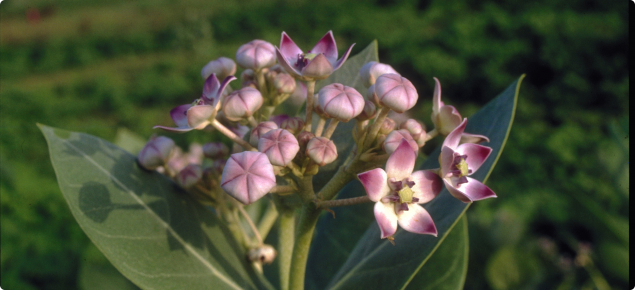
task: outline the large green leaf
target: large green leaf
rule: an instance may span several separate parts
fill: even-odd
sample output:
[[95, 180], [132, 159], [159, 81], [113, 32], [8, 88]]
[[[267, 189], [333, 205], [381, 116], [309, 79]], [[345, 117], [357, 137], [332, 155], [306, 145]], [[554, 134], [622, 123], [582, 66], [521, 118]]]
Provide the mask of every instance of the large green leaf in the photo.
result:
[[246, 262], [244, 251], [238, 246], [227, 229], [215, 214], [190, 198], [187, 194], [167, 178], [155, 172], [147, 172], [138, 167], [133, 156], [112, 144], [90, 135], [71, 132], [39, 125], [48, 142], [51, 158], [61, 190], [76, 220], [92, 241], [121, 273], [143, 289], [260, 289], [269, 287], [266, 281], [256, 274]]
[[[378, 61], [378, 54], [377, 41], [375, 40], [369, 44], [366, 48], [356, 55], [351, 57], [336, 71], [328, 78], [316, 84], [316, 93], [323, 86], [333, 83], [340, 83], [354, 88], [363, 95], [366, 94], [367, 89], [363, 84], [360, 77], [359, 72], [362, 66], [371, 61]], [[331, 138], [337, 147], [339, 159], [325, 166], [321, 167], [319, 173], [313, 178], [314, 190], [317, 192], [330, 180], [340, 165], [344, 162], [354, 146], [354, 142], [351, 133], [355, 125], [355, 119], [345, 123], [340, 123]]]
[[[326, 288], [325, 281], [332, 278], [328, 288], [341, 289], [364, 288], [400, 289], [405, 288], [445, 237], [469, 205], [456, 200], [444, 189], [440, 195], [429, 203], [424, 205], [435, 221], [439, 235], [436, 237], [407, 233], [400, 229], [395, 235], [396, 247], [386, 241], [379, 239], [380, 234], [372, 213], [372, 207], [361, 205], [334, 209], [337, 219], [325, 214], [319, 222], [315, 242], [310, 254], [307, 281], [307, 287], [318, 289]], [[479, 170], [471, 176], [482, 181], [486, 180], [501, 153], [508, 135], [513, 119], [521, 77], [497, 97], [468, 119], [466, 132], [487, 135], [490, 139], [490, 144], [484, 144], [493, 148], [492, 154]], [[359, 182], [351, 182], [338, 194], [342, 198], [360, 196], [365, 194]], [[439, 148], [423, 164], [421, 168], [438, 168], [438, 160]]]
[[469, 249], [467, 218], [464, 214], [459, 222], [451, 231], [433, 254], [407, 285], [406, 290], [416, 290], [420, 289], [433, 290], [444, 290], [463, 289], [467, 272], [468, 253]]

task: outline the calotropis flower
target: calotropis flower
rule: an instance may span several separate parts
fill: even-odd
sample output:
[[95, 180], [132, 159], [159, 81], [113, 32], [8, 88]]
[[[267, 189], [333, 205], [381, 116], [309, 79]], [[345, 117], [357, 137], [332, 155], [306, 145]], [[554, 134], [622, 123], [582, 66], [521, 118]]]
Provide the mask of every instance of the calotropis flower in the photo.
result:
[[416, 156], [414, 151], [407, 141], [403, 140], [394, 152], [389, 157], [386, 164], [386, 170], [378, 168], [357, 175], [363, 185], [370, 199], [375, 202], [374, 213], [381, 232], [381, 238], [386, 238], [391, 236], [396, 232], [398, 224], [407, 231], [415, 233], [437, 235], [437, 230], [429, 213], [419, 204], [426, 203], [436, 197], [442, 188], [441, 180], [434, 170], [421, 170], [413, 172]]
[[287, 72], [296, 78], [303, 80], [318, 80], [326, 78], [336, 70], [340, 68], [349, 55], [354, 44], [349, 47], [342, 58], [337, 59], [338, 55], [337, 48], [332, 32], [330, 30], [311, 50], [305, 53], [297, 46], [285, 32], [282, 32], [282, 36], [280, 48], [276, 48], [277, 57], [280, 64]]
[[206, 127], [215, 116], [218, 109], [219, 101], [224, 90], [230, 82], [236, 79], [234, 76], [227, 76], [221, 84], [213, 73], [206, 79], [201, 98], [197, 99], [192, 104], [186, 104], [176, 107], [170, 111], [170, 115], [177, 126], [176, 128], [163, 126], [156, 126], [152, 127], [174, 132], [187, 132], [196, 129], [200, 130]]
[[276, 185], [276, 181], [273, 168], [268, 158], [264, 153], [248, 151], [245, 151], [240, 153], [232, 154], [225, 165], [221, 179], [221, 186], [228, 194], [244, 204], [249, 204], [259, 199], [270, 191]]
[[[441, 86], [439, 81], [435, 76], [435, 87], [433, 97], [433, 105], [432, 109], [433, 111], [431, 117], [436, 130], [440, 135], [447, 136], [451, 132], [457, 128], [463, 119], [457, 109], [453, 106], [444, 104], [441, 100]], [[461, 138], [463, 143], [479, 143], [483, 141], [488, 142], [489, 140], [486, 136], [467, 133], [463, 132]]]
[[489, 147], [470, 143], [466, 143], [459, 145], [463, 133], [467, 123], [467, 119], [464, 119], [446, 138], [443, 143], [441, 153], [439, 157], [439, 163], [441, 167], [440, 172], [446, 187], [450, 193], [456, 198], [466, 203], [487, 198], [497, 197], [491, 189], [475, 179], [468, 177], [479, 169], [493, 150]]

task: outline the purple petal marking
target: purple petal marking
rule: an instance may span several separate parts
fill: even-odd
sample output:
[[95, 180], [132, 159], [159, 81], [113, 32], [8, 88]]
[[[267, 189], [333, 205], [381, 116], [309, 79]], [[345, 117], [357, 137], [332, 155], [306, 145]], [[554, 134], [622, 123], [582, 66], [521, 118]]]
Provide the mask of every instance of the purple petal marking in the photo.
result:
[[465, 118], [461, 123], [461, 124], [454, 129], [451, 133], [447, 135], [446, 139], [444, 141], [442, 146], [446, 146], [453, 150], [457, 150], [456, 149], [459, 144], [461, 135], [462, 135], [466, 126], [467, 119]]
[[445, 146], [443, 147], [442, 148], [441, 153], [439, 157], [439, 163], [441, 167], [441, 177], [444, 178], [448, 177], [449, 173], [450, 175], [452, 171], [456, 169], [451, 167], [454, 163], [454, 150], [446, 146]]
[[374, 208], [374, 214], [381, 232], [381, 238], [383, 239], [389, 236], [392, 236], [396, 232], [398, 223], [398, 218], [395, 212], [393, 203], [388, 203], [376, 202]]
[[414, 193], [412, 197], [416, 197], [419, 200], [415, 203], [426, 203], [430, 201], [436, 197], [440, 192], [443, 186], [442, 180], [434, 171], [430, 170], [420, 170], [412, 173], [410, 180], [414, 182], [412, 189]]
[[386, 166], [386, 173], [389, 178], [394, 178], [398, 181], [402, 180], [410, 176], [413, 171], [416, 157], [416, 155], [414, 151], [410, 145], [407, 140], [402, 140], [400, 144], [394, 152], [390, 156], [387, 161]]
[[433, 111], [433, 115], [439, 114], [440, 108], [445, 105], [444, 104], [441, 100], [441, 85], [439, 80], [435, 77], [434, 76], [435, 83], [435, 87], [433, 95], [433, 105], [432, 109]]
[[195, 128], [188, 128], [190, 127], [184, 128], [178, 128], [163, 126], [154, 126], [153, 129], [162, 129], [167, 131], [179, 133], [183, 133], [188, 132], [194, 129]]
[[429, 234], [437, 237], [437, 230], [435, 225], [429, 213], [421, 206], [417, 204], [409, 204], [409, 211], [402, 211], [398, 218], [398, 224], [405, 230], [413, 233], [424, 234]]
[[379, 167], [375, 169], [358, 174], [358, 178], [364, 187], [370, 200], [374, 202], [378, 202], [390, 192], [387, 182], [387, 175], [385, 171]]
[[333, 64], [333, 71], [334, 71], [340, 68], [347, 59], [349, 56], [355, 43], [349, 47], [342, 57]]
[[215, 111], [214, 107], [210, 105], [201, 105], [197, 106], [193, 106], [188, 109], [186, 114], [189, 127], [197, 129], [202, 129], [209, 124], [209, 119]]
[[472, 173], [476, 172], [481, 166], [491, 153], [492, 152], [492, 148], [486, 146], [469, 143], [465, 143], [467, 144], [462, 144], [458, 146], [456, 152], [462, 155], [467, 155], [468, 158], [464, 159], [468, 165], [468, 168], [472, 170]]
[[330, 63], [335, 63], [337, 59], [338, 55], [337, 48], [334, 37], [332, 31], [328, 31], [318, 42], [309, 52], [312, 53], [318, 54], [322, 53], [328, 59]]
[[280, 47], [279, 51], [281, 55], [278, 55], [278, 60], [283, 59], [288, 61], [292, 60], [294, 65], [297, 58], [299, 54], [303, 54], [303, 52], [293, 41], [285, 32], [282, 32]]
[[218, 91], [220, 84], [215, 74], [211, 74], [205, 81], [202, 95], [207, 99], [209, 100], [213, 100], [215, 99], [217, 94], [219, 94]]
[[279, 63], [285, 70], [288, 73], [294, 77], [297, 78], [301, 77], [301, 72], [299, 71], [295, 68], [296, 60], [297, 59], [291, 59], [292, 63], [290, 63], [288, 59], [284, 57], [282, 53], [278, 47], [276, 47], [276, 51], [277, 57]]
[[170, 111], [170, 115], [177, 127], [181, 128], [185, 128], [188, 127], [187, 118], [186, 113], [191, 106], [191, 104], [183, 104], [185, 105], [181, 105], [174, 108]]
[[458, 188], [453, 185], [451, 180], [447, 179], [444, 179], [444, 182], [447, 188], [451, 195], [460, 200], [466, 203], [483, 199], [496, 197], [496, 194], [488, 187], [483, 184], [479, 181], [473, 178], [467, 177], [468, 182], [461, 185]]
[[464, 132], [461, 136], [461, 140], [460, 143], [473, 143], [477, 144], [483, 142], [490, 142], [489, 138], [483, 135], [482, 135], [467, 133]]
[[323, 79], [329, 76], [333, 71], [333, 66], [323, 54], [319, 54], [313, 58], [301, 71], [302, 76], [305, 77], [319, 79]]

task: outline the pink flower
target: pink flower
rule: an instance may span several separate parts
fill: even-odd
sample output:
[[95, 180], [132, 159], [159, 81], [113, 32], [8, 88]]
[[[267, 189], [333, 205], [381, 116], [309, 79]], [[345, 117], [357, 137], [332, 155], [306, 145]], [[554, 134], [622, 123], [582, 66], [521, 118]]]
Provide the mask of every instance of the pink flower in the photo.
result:
[[459, 144], [467, 122], [465, 118], [446, 138], [443, 143], [441, 153], [439, 157], [439, 163], [441, 166], [441, 176], [449, 192], [456, 198], [466, 203], [487, 198], [497, 197], [491, 189], [475, 179], [467, 177], [477, 171], [493, 150], [485, 146], [469, 143]]
[[[435, 76], [435, 88], [433, 96], [433, 105], [432, 109], [433, 111], [431, 117], [437, 131], [440, 135], [447, 136], [451, 132], [457, 128], [463, 119], [457, 109], [453, 106], [444, 104], [441, 100], [441, 86], [439, 81]], [[486, 136], [466, 133], [464, 132], [461, 137], [463, 143], [479, 143], [483, 141], [489, 142], [489, 140]]]
[[225, 78], [221, 84], [216, 77], [214, 73], [206, 79], [201, 98], [197, 99], [192, 103], [178, 106], [172, 109], [170, 112], [171, 117], [177, 126], [177, 128], [161, 126], [155, 126], [152, 128], [158, 128], [174, 132], [187, 132], [196, 129], [200, 130], [205, 128], [215, 117], [217, 110], [217, 106], [224, 90], [230, 82], [236, 79], [234, 76], [229, 76]]
[[343, 57], [338, 60], [338, 56], [337, 47], [331, 30], [310, 50], [306, 54], [297, 46], [285, 32], [282, 32], [282, 36], [280, 48], [276, 48], [277, 58], [282, 67], [291, 75], [296, 78], [303, 80], [314, 80], [325, 79], [336, 70], [340, 68], [349, 55], [354, 44], [350, 46]]
[[416, 157], [414, 151], [407, 141], [403, 140], [396, 150], [389, 156], [385, 170], [378, 168], [357, 175], [363, 185], [370, 199], [375, 202], [374, 213], [381, 232], [381, 239], [394, 235], [398, 225], [410, 232], [437, 236], [437, 231], [431, 216], [420, 204], [428, 202], [438, 195], [442, 187], [440, 177], [433, 170], [422, 170], [413, 172]]
[[259, 199], [270, 191], [276, 184], [273, 167], [265, 154], [259, 152], [245, 151], [240, 153], [232, 154], [225, 165], [221, 179], [221, 186], [228, 194], [244, 204], [249, 204]]
[[266, 154], [272, 165], [285, 166], [293, 160], [300, 148], [297, 140], [293, 134], [283, 129], [273, 129], [265, 134], [259, 139], [258, 148], [259, 151]]

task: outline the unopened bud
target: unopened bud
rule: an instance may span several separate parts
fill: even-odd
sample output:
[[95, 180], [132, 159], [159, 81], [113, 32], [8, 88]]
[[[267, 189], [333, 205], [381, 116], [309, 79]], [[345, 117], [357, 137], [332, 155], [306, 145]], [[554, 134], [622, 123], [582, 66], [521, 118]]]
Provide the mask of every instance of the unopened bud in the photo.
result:
[[248, 259], [252, 262], [258, 262], [264, 264], [271, 264], [274, 260], [277, 255], [277, 252], [272, 246], [265, 244], [257, 248], [251, 249], [250, 249], [248, 253]]
[[225, 98], [222, 110], [226, 118], [232, 121], [238, 121], [249, 117], [262, 106], [263, 100], [261, 93], [256, 89], [249, 87], [245, 87], [230, 94]]
[[267, 122], [262, 122], [258, 124], [255, 128], [251, 130], [250, 138], [249, 141], [252, 146], [257, 147], [261, 136], [270, 131], [279, 128], [277, 124], [275, 122], [271, 121], [265, 121]]
[[281, 129], [274, 129], [261, 136], [258, 145], [258, 150], [261, 152], [266, 154], [272, 165], [285, 166], [293, 160], [300, 148], [297, 139], [288, 131]]
[[276, 62], [276, 54], [275, 47], [271, 43], [261, 40], [255, 40], [243, 45], [239, 48], [237, 52], [236, 57], [237, 62], [241, 67], [251, 69], [255, 71], [268, 67], [273, 66]]
[[222, 57], [211, 61], [206, 65], [202, 68], [201, 75], [203, 79], [207, 79], [211, 74], [216, 74], [217, 78], [222, 80], [228, 76], [235, 74], [236, 70], [236, 66], [235, 62], [231, 59], [226, 57]]
[[408, 131], [404, 129], [399, 129], [401, 130], [396, 130], [387, 135], [383, 146], [386, 153], [391, 154], [396, 150], [403, 140], [406, 140], [415, 152], [417, 155], [419, 147], [417, 143], [413, 138]]
[[359, 73], [362, 81], [366, 87], [373, 85], [378, 77], [382, 75], [387, 73], [391, 73], [398, 74], [391, 66], [386, 64], [380, 63], [374, 61], [370, 61], [372, 62], [367, 63], [361, 68]]
[[321, 166], [323, 166], [332, 162], [337, 158], [337, 149], [334, 143], [330, 140], [324, 137], [314, 137], [309, 141], [307, 145], [306, 154], [315, 162]]
[[157, 168], [166, 164], [172, 155], [175, 144], [173, 140], [167, 137], [162, 136], [158, 136], [151, 139], [143, 148], [139, 153], [137, 158], [139, 165], [148, 170], [153, 170]]
[[283, 121], [280, 127], [290, 132], [294, 135], [298, 134], [304, 127], [304, 122], [301, 118], [297, 117], [292, 117], [285, 120]]
[[356, 118], [359, 121], [365, 121], [373, 118], [376, 114], [376, 106], [371, 102], [365, 99], [364, 102], [364, 107], [362, 111]]
[[176, 180], [181, 186], [185, 188], [189, 188], [193, 186], [198, 183], [202, 179], [203, 171], [200, 165], [196, 164], [190, 164], [181, 170], [176, 176]]
[[247, 151], [232, 154], [225, 165], [221, 179], [221, 186], [225, 192], [237, 200], [244, 204], [249, 204], [259, 199], [270, 191], [276, 184], [273, 167], [265, 154], [259, 152]]
[[320, 89], [318, 97], [319, 108], [329, 116], [343, 122], [347, 122], [361, 113], [364, 107], [364, 99], [362, 95], [353, 88], [336, 83], [325, 86], [321, 89]]
[[285, 73], [280, 73], [278, 74], [277, 74], [273, 81], [273, 84], [276, 90], [279, 94], [290, 94], [294, 92], [296, 88], [296, 80], [292, 77], [289, 75]]
[[229, 148], [224, 144], [220, 142], [209, 142], [211, 143], [206, 143], [203, 147], [203, 152], [205, 156], [206, 157], [212, 159], [216, 159], [224, 157], [228, 155], [229, 153]]
[[394, 130], [396, 126], [395, 121], [390, 118], [386, 117], [380, 128], [379, 133], [382, 134], [388, 134]]
[[416, 90], [410, 81], [397, 74], [388, 73], [390, 74], [384, 74], [378, 77], [375, 85], [374, 94], [377, 98], [379, 105], [387, 107], [398, 113], [402, 113], [411, 108], [416, 104], [418, 97]]

